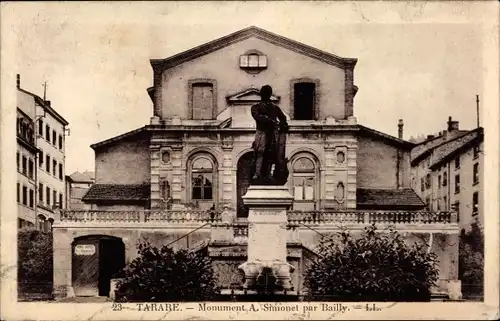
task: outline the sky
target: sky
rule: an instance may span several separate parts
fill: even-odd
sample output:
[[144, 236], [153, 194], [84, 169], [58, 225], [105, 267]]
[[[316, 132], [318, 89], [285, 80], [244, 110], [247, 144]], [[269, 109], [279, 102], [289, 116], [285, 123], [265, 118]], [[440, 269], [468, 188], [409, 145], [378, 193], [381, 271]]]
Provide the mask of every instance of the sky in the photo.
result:
[[32, 2], [7, 7], [16, 18], [9, 27], [16, 40], [16, 73], [21, 74], [21, 87], [43, 97], [43, 82], [47, 82], [47, 98], [55, 109], [69, 122], [70, 134], [66, 141], [66, 174], [76, 171], [94, 170], [94, 153], [90, 145], [148, 124], [152, 115], [152, 103], [145, 90], [152, 85], [151, 58], [164, 58], [253, 25], [342, 57], [358, 58], [353, 81], [360, 88], [354, 100], [354, 113], [359, 123], [397, 137], [397, 119], [404, 119], [404, 138], [425, 134], [434, 134], [445, 129], [448, 115], [459, 121], [461, 130], [476, 128], [476, 93], [482, 97], [484, 88], [483, 29], [475, 22], [484, 12], [477, 6], [469, 6], [446, 8], [446, 4], [398, 3], [375, 6], [371, 3], [287, 2], [231, 2], [199, 2], [107, 3], [45, 3]]

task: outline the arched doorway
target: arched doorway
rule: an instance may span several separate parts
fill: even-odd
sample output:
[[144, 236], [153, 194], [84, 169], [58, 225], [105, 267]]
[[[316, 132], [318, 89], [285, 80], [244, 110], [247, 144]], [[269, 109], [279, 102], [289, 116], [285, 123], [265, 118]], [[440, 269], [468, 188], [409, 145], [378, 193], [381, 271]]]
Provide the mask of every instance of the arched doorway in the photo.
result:
[[72, 245], [72, 284], [76, 296], [108, 296], [110, 289], [110, 281], [115, 274], [125, 267], [125, 247], [121, 238], [102, 235], [93, 235], [76, 238]]
[[239, 158], [237, 165], [237, 217], [248, 217], [248, 207], [244, 205], [242, 197], [246, 192], [250, 184], [254, 164], [253, 156], [253, 152], [248, 152], [243, 155]]

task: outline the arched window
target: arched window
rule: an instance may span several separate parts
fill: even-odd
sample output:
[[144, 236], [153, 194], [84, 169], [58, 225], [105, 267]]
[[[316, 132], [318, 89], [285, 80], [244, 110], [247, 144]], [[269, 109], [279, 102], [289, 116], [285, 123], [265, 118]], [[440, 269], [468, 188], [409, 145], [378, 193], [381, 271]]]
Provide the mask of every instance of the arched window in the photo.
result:
[[191, 199], [196, 201], [197, 200], [214, 200], [214, 164], [212, 160], [209, 156], [199, 156], [193, 159], [191, 170]]
[[38, 218], [38, 229], [41, 231], [46, 232], [46, 219], [44, 215], [39, 215]]
[[316, 192], [316, 169], [313, 160], [308, 157], [299, 157], [293, 164], [293, 193], [295, 201], [314, 201]]

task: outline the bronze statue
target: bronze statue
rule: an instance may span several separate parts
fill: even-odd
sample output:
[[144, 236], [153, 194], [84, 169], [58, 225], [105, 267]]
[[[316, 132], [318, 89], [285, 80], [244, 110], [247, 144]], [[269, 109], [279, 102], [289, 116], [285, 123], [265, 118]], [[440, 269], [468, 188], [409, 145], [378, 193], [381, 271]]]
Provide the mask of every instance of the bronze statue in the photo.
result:
[[[252, 145], [254, 151], [253, 174], [251, 182], [252, 185], [283, 185], [287, 182], [289, 174], [287, 165], [288, 161], [285, 157], [286, 137], [288, 130], [288, 125], [286, 117], [280, 108], [271, 102], [272, 90], [271, 86], [266, 85], [261, 88], [260, 94], [261, 98], [261, 102], [251, 107], [251, 113], [256, 122], [256, 130], [255, 139]], [[274, 172], [272, 169], [274, 164]]]

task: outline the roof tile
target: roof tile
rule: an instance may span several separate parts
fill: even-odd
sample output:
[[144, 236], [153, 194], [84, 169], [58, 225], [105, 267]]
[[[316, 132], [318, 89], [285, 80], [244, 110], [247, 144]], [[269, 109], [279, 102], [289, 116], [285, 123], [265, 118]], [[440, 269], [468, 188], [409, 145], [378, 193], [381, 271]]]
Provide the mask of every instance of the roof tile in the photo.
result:
[[88, 191], [82, 200], [85, 201], [128, 201], [145, 200], [149, 199], [150, 195], [150, 184], [93, 184]]
[[410, 188], [398, 189], [369, 189], [357, 188], [357, 205], [385, 206], [398, 207], [396, 206], [406, 207], [410, 206], [415, 207], [424, 207], [425, 205], [418, 195], [416, 194], [414, 190]]

